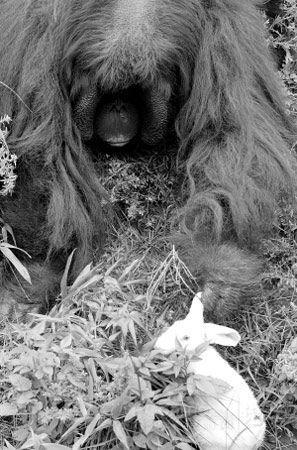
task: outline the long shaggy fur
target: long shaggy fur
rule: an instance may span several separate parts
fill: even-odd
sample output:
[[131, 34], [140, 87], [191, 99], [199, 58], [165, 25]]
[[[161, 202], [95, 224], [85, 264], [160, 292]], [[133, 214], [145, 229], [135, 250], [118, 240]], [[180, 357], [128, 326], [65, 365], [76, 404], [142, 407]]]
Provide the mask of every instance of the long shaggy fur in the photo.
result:
[[[178, 86], [173, 86], [180, 101], [178, 113], [174, 119], [177, 139], [177, 156], [184, 160], [189, 183], [188, 200], [180, 214], [181, 229], [197, 247], [197, 254], [187, 259], [200, 272], [203, 264], [203, 284], [221, 284], [222, 263], [230, 268], [224, 272], [224, 284], [248, 286], [246, 276], [232, 270], [237, 261], [247, 261], [239, 267], [252, 269], [248, 272], [254, 279], [261, 267], [248, 252], [257, 246], [260, 238], [271, 229], [275, 205], [282, 195], [291, 196], [295, 191], [295, 160], [290, 151], [295, 134], [285, 109], [283, 91], [265, 41], [263, 21], [256, 7], [259, 0], [215, 0], [143, 1], [147, 19], [141, 18], [141, 27], [126, 31], [121, 40], [109, 32], [116, 11], [123, 5], [123, 14], [117, 16], [119, 30], [127, 1], [101, 0], [1, 0], [0, 5], [0, 82], [5, 83], [0, 86], [0, 114], [9, 114], [13, 119], [13, 129], [8, 141], [10, 149], [19, 156], [19, 177], [15, 194], [1, 203], [3, 217], [13, 228], [20, 246], [28, 250], [40, 262], [46, 249], [47, 264], [78, 246], [75, 271], [89, 261], [92, 244], [103, 239], [103, 219], [100, 203], [104, 194], [95, 167], [84, 146], [80, 133], [73, 120], [72, 100], [90, 79], [107, 91], [126, 87], [133, 83], [158, 83], [161, 74], [171, 80], [173, 71], [178, 72]], [[235, 250], [237, 257], [229, 257], [235, 245], [244, 250]], [[210, 261], [207, 249], [209, 244], [213, 256]], [[136, 45], [132, 35], [139, 33]], [[178, 241], [186, 248], [184, 237]], [[204, 258], [197, 266], [195, 259]], [[158, 17], [157, 29], [152, 27]]]

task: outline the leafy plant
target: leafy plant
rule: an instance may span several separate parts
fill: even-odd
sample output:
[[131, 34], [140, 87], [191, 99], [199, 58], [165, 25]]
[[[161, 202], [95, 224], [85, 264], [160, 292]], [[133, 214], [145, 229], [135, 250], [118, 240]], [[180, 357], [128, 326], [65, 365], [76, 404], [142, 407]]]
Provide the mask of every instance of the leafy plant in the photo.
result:
[[176, 203], [176, 199], [173, 190], [176, 178], [172, 162], [170, 155], [154, 155], [148, 160], [139, 158], [137, 161], [134, 160], [115, 158], [105, 160], [106, 173], [102, 179], [102, 184], [109, 194], [111, 203], [120, 209], [123, 214], [134, 224], [138, 223], [138, 226], [153, 227], [156, 223], [156, 210], [160, 210], [160, 206], [168, 205]]
[[289, 109], [296, 117], [297, 111], [297, 50], [296, 52], [297, 44], [297, 31], [296, 26], [297, 20], [297, 5], [295, 0], [284, 0], [282, 8], [282, 14], [275, 19], [270, 25], [271, 39], [272, 44], [281, 55], [283, 60], [281, 71], [281, 75], [286, 85], [289, 88], [288, 93]]
[[14, 172], [16, 165], [17, 158], [16, 155], [10, 153], [6, 140], [9, 133], [10, 126], [11, 122], [11, 118], [6, 115], [4, 117], [0, 117], [0, 180], [2, 185], [0, 191], [0, 195], [5, 196], [12, 193], [16, 182], [17, 176]]
[[[29, 273], [27, 269], [24, 265], [17, 257], [12, 250], [17, 250], [24, 253], [30, 258], [30, 256], [28, 253], [16, 246], [16, 242], [12, 228], [7, 224], [0, 218], [1, 229], [0, 232], [0, 251], [8, 263], [16, 269], [19, 273], [27, 282], [31, 284], [31, 279]], [[12, 236], [11, 237], [15, 245], [13, 245], [8, 242], [8, 236]]]
[[[21, 448], [36, 449], [67, 448], [70, 444], [74, 450], [86, 446], [129, 449], [145, 448], [155, 450], [163, 448], [187, 450], [193, 448], [195, 441], [191, 433], [191, 418], [201, 395], [218, 392], [223, 388], [210, 379], [187, 374], [186, 369], [191, 360], [199, 358], [202, 348], [189, 355], [180, 350], [166, 356], [154, 348], [152, 343], [140, 349], [138, 335], [145, 332], [141, 316], [129, 303], [118, 304], [123, 295], [120, 283], [108, 275], [101, 278], [101, 295], [97, 295], [97, 301], [90, 301], [83, 294], [83, 289], [79, 289], [73, 303], [66, 308], [64, 303], [49, 316], [37, 316], [36, 321], [30, 325], [13, 325], [11, 346], [0, 353], [0, 417], [16, 417], [18, 425], [13, 434], [14, 441], [20, 444]], [[84, 270], [84, 277], [80, 276], [80, 281], [87, 277], [97, 283], [99, 278], [94, 278], [90, 268]], [[64, 446], [52, 447], [53, 442]], [[5, 448], [14, 448], [7, 442]]]
[[[293, 430], [297, 431], [296, 411], [297, 407], [297, 337], [289, 338], [283, 349], [277, 357], [274, 368], [274, 374], [283, 409], [286, 413], [283, 418], [283, 425]], [[293, 317], [297, 318], [297, 308], [292, 306], [293, 310]]]

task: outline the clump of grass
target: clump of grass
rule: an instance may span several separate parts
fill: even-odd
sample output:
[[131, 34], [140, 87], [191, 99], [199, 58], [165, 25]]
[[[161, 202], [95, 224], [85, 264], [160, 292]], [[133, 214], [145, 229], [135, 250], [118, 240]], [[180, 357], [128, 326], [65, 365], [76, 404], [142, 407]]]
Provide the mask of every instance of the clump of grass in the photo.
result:
[[170, 209], [177, 204], [177, 171], [175, 165], [175, 156], [167, 155], [161, 154], [154, 154], [144, 157], [140, 157], [136, 160], [131, 158], [113, 158], [107, 157], [104, 161], [104, 175], [102, 178], [102, 184], [108, 193], [111, 203], [115, 208], [122, 215], [128, 219], [130, 224], [142, 228], [153, 228], [157, 225], [158, 215], [166, 206]]
[[[4, 448], [22, 448], [34, 449], [52, 443], [60, 443], [65, 448], [78, 449], [82, 446], [93, 446], [106, 449], [118, 448], [129, 449], [145, 448], [156, 450], [163, 447], [185, 450], [194, 448], [195, 442], [191, 434], [191, 416], [195, 414], [198, 392], [205, 392], [208, 382], [210, 390], [216, 389], [216, 385], [203, 378], [195, 379], [185, 371], [190, 360], [198, 357], [202, 347], [191, 355], [186, 354], [181, 350], [166, 356], [153, 348], [153, 342], [144, 349], [141, 344], [151, 338], [152, 323], [156, 334], [156, 317], [144, 296], [136, 295], [130, 285], [139, 267], [135, 261], [126, 270], [118, 280], [112, 276], [112, 268], [104, 274], [87, 266], [70, 288], [63, 286], [65, 297], [49, 316], [37, 316], [31, 324], [13, 325], [1, 353], [0, 377], [1, 381], [0, 417], [6, 418], [0, 427]], [[183, 284], [187, 273], [182, 276], [183, 268], [173, 251], [160, 267], [152, 283], [154, 292], [172, 276], [174, 269], [179, 269], [174, 277], [180, 277], [179, 282]], [[9, 417], [14, 417], [15, 429], [6, 429]]]
[[[11, 125], [11, 118], [7, 115], [0, 117], [0, 192], [0, 196], [6, 196], [12, 194], [15, 187], [17, 176], [14, 171], [16, 167], [17, 157], [16, 155], [10, 153], [7, 142], [7, 137], [8, 137]], [[17, 270], [20, 274], [27, 282], [31, 283], [30, 276], [26, 268], [15, 255], [12, 250], [22, 250], [17, 247], [13, 232], [10, 226], [0, 218], [0, 253], [4, 256], [5, 260], [12, 268]], [[9, 242], [9, 237], [10, 237], [14, 245]]]
[[280, 72], [285, 84], [288, 88], [288, 107], [292, 114], [296, 117], [297, 113], [297, 53], [296, 49], [297, 47], [297, 31], [296, 27], [297, 9], [297, 5], [295, 0], [284, 0], [282, 8], [282, 14], [274, 20], [270, 27], [271, 35], [270, 34], [272, 46], [282, 55], [283, 60], [283, 64]]
[[5, 196], [12, 193], [14, 189], [17, 176], [14, 172], [16, 165], [17, 158], [16, 155], [10, 153], [6, 140], [8, 136], [11, 123], [11, 118], [6, 115], [4, 117], [0, 117], [0, 180], [1, 186], [0, 191], [0, 195]]
[[267, 426], [265, 449], [285, 449], [285, 442], [295, 443], [294, 436], [292, 432], [292, 425], [295, 421], [297, 405], [286, 401], [283, 391], [282, 383], [276, 371], [277, 360], [297, 332], [296, 314], [291, 313], [297, 308], [291, 302], [287, 292], [270, 291], [263, 293], [263, 300], [250, 308], [241, 319], [240, 323], [236, 317], [236, 324], [231, 322], [231, 326], [237, 326], [242, 338], [237, 348], [225, 350], [225, 356], [233, 366], [237, 367], [242, 376], [246, 379], [256, 395], [266, 420]]
[[273, 373], [277, 392], [279, 393], [279, 402], [281, 405], [282, 410], [284, 414], [281, 421], [278, 417], [279, 425], [284, 427], [292, 434], [297, 434], [297, 424], [296, 420], [297, 402], [297, 336], [297, 324], [297, 307], [295, 304], [291, 304], [290, 313], [291, 313], [290, 320], [290, 324], [295, 321], [294, 328], [291, 332], [287, 334], [285, 344], [283, 349], [277, 356], [274, 366], [274, 370]]

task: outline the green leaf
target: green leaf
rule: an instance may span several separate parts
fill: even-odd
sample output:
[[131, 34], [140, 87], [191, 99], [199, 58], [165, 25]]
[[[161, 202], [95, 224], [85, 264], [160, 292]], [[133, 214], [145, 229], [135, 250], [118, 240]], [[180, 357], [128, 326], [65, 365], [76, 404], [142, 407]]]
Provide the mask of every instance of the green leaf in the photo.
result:
[[75, 443], [72, 448], [72, 450], [79, 450], [87, 440], [91, 437], [96, 426], [98, 422], [101, 418], [101, 414], [99, 412], [88, 425], [83, 436], [80, 437]]
[[71, 287], [71, 289], [75, 289], [85, 282], [87, 280], [89, 276], [92, 271], [92, 263], [90, 263], [82, 270], [73, 283]]
[[127, 421], [131, 420], [132, 418], [137, 416], [137, 412], [139, 407], [140, 409], [140, 404], [134, 404], [136, 405], [132, 406], [126, 415], [124, 420]]
[[109, 292], [112, 293], [121, 292], [121, 288], [117, 280], [114, 278], [110, 276], [106, 276], [104, 279], [104, 287], [108, 293]]
[[147, 447], [147, 439], [145, 435], [141, 433], [140, 433], [133, 436], [133, 440], [135, 444], [137, 447], [138, 448], [146, 449]]
[[45, 433], [41, 433], [40, 435], [35, 434], [31, 429], [31, 436], [21, 447], [21, 449], [39, 449], [45, 442], [45, 440], [49, 440], [48, 437], [49, 436]]
[[[219, 380], [215, 378], [207, 376], [199, 376], [195, 375], [194, 380], [196, 384], [196, 390], [198, 389], [199, 390], [203, 393], [209, 396], [216, 397], [220, 394], [220, 395], [225, 393], [226, 392], [231, 389], [231, 386], [230, 386], [225, 382], [223, 380]], [[189, 393], [191, 396], [190, 392]]]
[[24, 425], [22, 425], [18, 426], [15, 430], [12, 431], [12, 438], [19, 443], [23, 442], [27, 439], [30, 434], [30, 428], [28, 424]]
[[125, 449], [129, 450], [129, 447], [127, 437], [124, 429], [120, 421], [118, 420], [114, 420], [113, 423], [113, 430], [115, 435], [120, 442], [121, 442]]
[[3, 238], [6, 243], [8, 240], [8, 233], [10, 234], [13, 240], [15, 247], [16, 245], [16, 240], [12, 229], [10, 225], [6, 223], [4, 223], [2, 228], [1, 229]]
[[15, 389], [21, 392], [29, 391], [31, 389], [32, 385], [31, 381], [27, 378], [18, 374], [11, 374], [8, 378], [9, 382], [15, 387]]
[[175, 447], [176, 449], [185, 450], [193, 450], [193, 447], [186, 443], [178, 443], [180, 444], [176, 444]]
[[122, 282], [125, 278], [134, 268], [135, 267], [139, 264], [139, 259], [135, 259], [127, 268], [125, 268], [122, 274], [119, 278], [119, 282]]
[[110, 418], [106, 418], [108, 419], [105, 419], [96, 429], [97, 434], [98, 432], [103, 430], [103, 429], [111, 427], [112, 424], [112, 420]]
[[71, 450], [71, 447], [69, 447], [62, 445], [58, 444], [54, 444], [48, 443], [50, 444], [43, 443], [42, 448], [43, 446], [44, 450]]
[[145, 406], [141, 407], [138, 408], [137, 413], [137, 418], [140, 425], [143, 431], [146, 435], [150, 433], [152, 430], [154, 425], [155, 417], [156, 414], [163, 415], [163, 412], [161, 408], [156, 405], [152, 404], [146, 404]]
[[126, 390], [122, 394], [109, 401], [105, 403], [101, 406], [101, 412], [105, 415], [109, 415], [113, 417], [115, 419], [122, 415], [123, 408], [130, 403], [131, 399], [131, 397], [129, 393], [128, 395]]
[[196, 392], [197, 392], [197, 387], [200, 386], [200, 381], [199, 383], [196, 381], [194, 376], [189, 376], [186, 381], [187, 390], [189, 395], [191, 396], [192, 395]]
[[65, 349], [69, 347], [70, 347], [72, 341], [72, 337], [71, 334], [69, 334], [63, 338], [60, 343], [60, 347], [63, 349]]
[[31, 328], [29, 333], [30, 339], [39, 340], [45, 341], [44, 340], [46, 339], [42, 336], [41, 336], [45, 331], [46, 324], [45, 320], [42, 320], [35, 326]]
[[16, 447], [12, 446], [6, 439], [5, 441], [6, 447], [4, 447], [4, 450], [16, 450]]
[[75, 295], [76, 293], [84, 290], [96, 284], [100, 281], [102, 280], [102, 275], [98, 274], [97, 274], [92, 271], [92, 276], [87, 279], [83, 284], [79, 285], [76, 289], [72, 289], [72, 287], [70, 287], [69, 294], [71, 296]]
[[181, 421], [179, 420], [173, 412], [166, 408], [162, 407], [162, 410], [163, 414], [167, 416], [171, 421], [175, 423], [182, 429], [184, 429], [185, 428]]
[[181, 405], [181, 402], [182, 396], [176, 396], [173, 398], [164, 398], [157, 401], [157, 404], [160, 406], [177, 407]]
[[4, 255], [20, 274], [30, 285], [31, 283], [32, 285], [30, 276], [28, 271], [26, 268], [8, 247], [8, 244], [1, 244], [0, 246], [0, 250], [2, 253]]
[[13, 416], [17, 414], [18, 412], [18, 410], [16, 406], [6, 402], [0, 404], [0, 417], [11, 416]]
[[17, 396], [16, 402], [18, 406], [23, 407], [29, 404], [34, 396], [34, 392], [31, 391], [33, 390], [29, 390], [27, 391], [22, 393]]
[[72, 426], [61, 436], [60, 440], [62, 440], [64, 439], [75, 430], [79, 429], [80, 426], [85, 423], [86, 420], [85, 417], [81, 417], [77, 419], [76, 419]]
[[175, 450], [175, 446], [169, 442], [167, 442], [167, 443], [163, 445], [160, 447], [158, 445], [158, 448], [160, 448], [163, 450]]
[[27, 252], [21, 248], [18, 247], [7, 242], [1, 242], [0, 244], [0, 248], [4, 247], [7, 248], [17, 250], [23, 253], [29, 258], [31, 259], [31, 255]]
[[129, 321], [128, 326], [129, 331], [132, 337], [134, 343], [137, 348], [137, 340], [135, 328], [134, 323], [133, 321]]
[[77, 250], [75, 248], [71, 253], [68, 258], [60, 284], [60, 288], [62, 297], [63, 299], [67, 294], [67, 284], [68, 276], [75, 251]]

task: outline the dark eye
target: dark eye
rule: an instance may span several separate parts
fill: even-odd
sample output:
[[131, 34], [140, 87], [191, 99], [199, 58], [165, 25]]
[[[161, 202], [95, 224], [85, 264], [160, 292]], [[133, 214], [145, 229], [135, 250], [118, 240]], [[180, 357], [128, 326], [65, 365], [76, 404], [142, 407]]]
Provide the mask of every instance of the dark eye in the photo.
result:
[[184, 338], [182, 339], [186, 341], [190, 339], [190, 336], [186, 335], [183, 337]]

